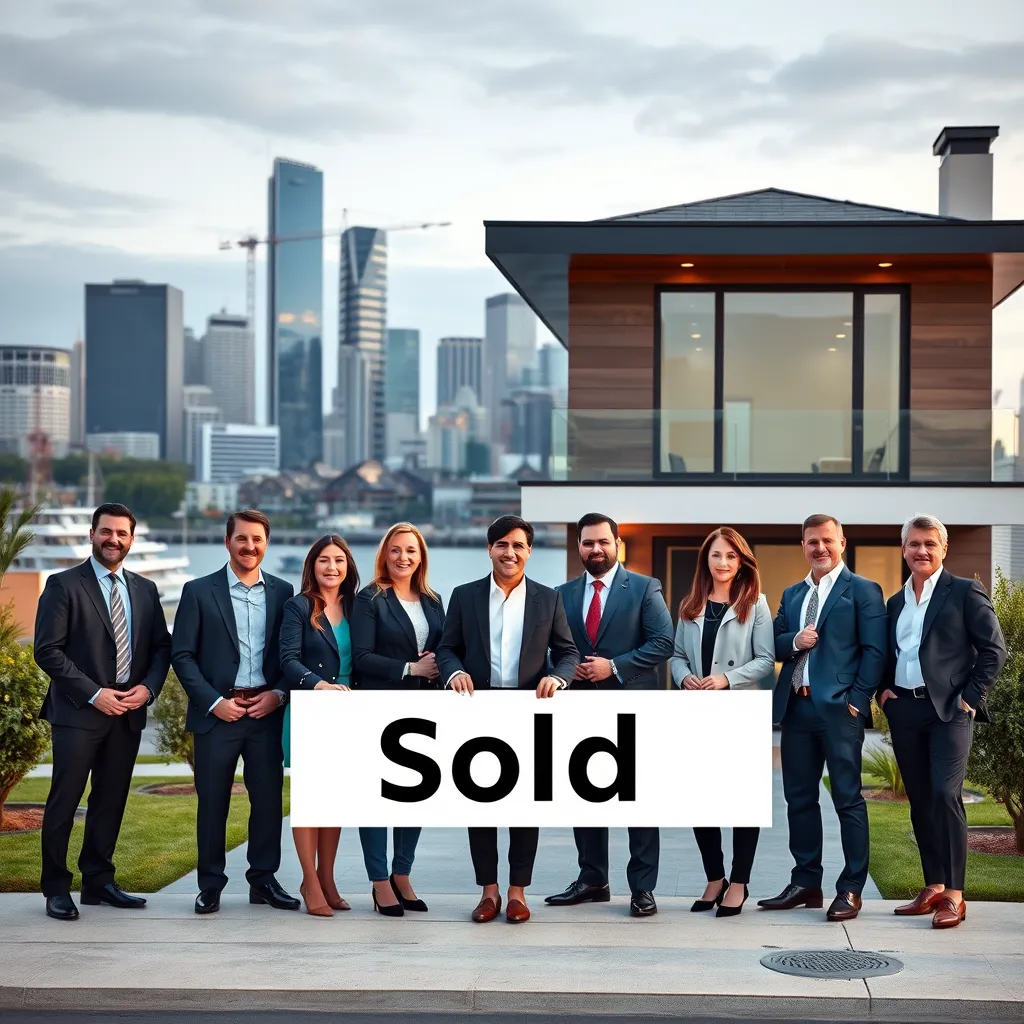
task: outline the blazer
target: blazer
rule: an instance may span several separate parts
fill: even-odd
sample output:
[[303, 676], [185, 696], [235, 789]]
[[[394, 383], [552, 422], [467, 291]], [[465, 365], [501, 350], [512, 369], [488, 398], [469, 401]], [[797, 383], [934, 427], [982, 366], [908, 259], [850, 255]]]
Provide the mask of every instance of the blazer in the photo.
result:
[[595, 643], [591, 642], [585, 626], [584, 609], [587, 573], [554, 588], [561, 594], [573, 640], [581, 658], [592, 655], [614, 660], [619, 679], [614, 675], [596, 684], [597, 688], [617, 688], [624, 684], [630, 688], [654, 689], [659, 685], [657, 669], [672, 653], [672, 623], [659, 580], [626, 570], [621, 564], [616, 570], [609, 588]]
[[[581, 660], [567, 623], [561, 595], [556, 591], [527, 578], [523, 634], [519, 665], [519, 689], [535, 689], [542, 678], [550, 673], [570, 683]], [[491, 666], [489, 604], [491, 576], [456, 587], [451, 596], [440, 643], [436, 653], [442, 687], [455, 672], [464, 671], [469, 674], [476, 689], [491, 689]], [[553, 669], [548, 672], [547, 655], [550, 647]]]
[[[225, 697], [235, 684], [240, 659], [238, 637], [228, 584], [227, 569], [223, 567], [213, 573], [185, 584], [173, 626], [171, 662], [189, 700], [185, 729], [202, 735], [212, 729], [217, 719], [209, 712], [218, 697]], [[265, 681], [270, 686], [283, 689], [279, 641], [285, 603], [293, 594], [293, 587], [288, 581], [263, 573], [266, 590], [266, 636], [262, 669]]]
[[331, 623], [325, 614], [320, 615], [321, 632], [311, 623], [312, 603], [307, 596], [301, 594], [289, 598], [284, 605], [280, 630], [279, 644], [281, 671], [290, 689], [312, 689], [319, 681], [336, 682], [341, 669], [340, 653]]
[[[99, 730], [107, 725], [109, 717], [88, 702], [100, 687], [113, 687], [116, 674], [116, 647], [112, 622], [92, 564], [88, 559], [80, 565], [49, 576], [38, 603], [34, 634], [34, 660], [51, 679], [40, 715], [53, 725]], [[131, 610], [131, 673], [124, 690], [143, 684], [152, 692], [151, 704], [159, 694], [167, 676], [170, 659], [170, 638], [155, 583], [135, 573], [124, 569]], [[139, 732], [146, 726], [147, 704], [126, 714], [132, 732]]]
[[[412, 622], [392, 588], [379, 589], [376, 584], [370, 584], [357, 595], [350, 622], [352, 636], [354, 673], [357, 689], [433, 689], [438, 687], [439, 681], [405, 675], [405, 663], [418, 661], [420, 654]], [[428, 625], [428, 635], [424, 651], [437, 652], [445, 617], [443, 603], [425, 594], [420, 596], [420, 603]]]
[[[884, 601], [879, 584], [852, 573], [845, 565], [819, 611], [817, 622], [818, 642], [810, 651], [806, 675], [815, 707], [824, 715], [850, 704], [864, 715], [870, 715], [870, 699], [882, 677], [886, 661], [887, 625]], [[773, 707], [775, 722], [782, 722], [792, 691], [792, 678], [797, 652], [793, 648], [794, 638], [802, 630], [801, 611], [808, 587], [802, 580], [784, 591], [774, 623], [776, 659], [783, 664], [775, 689]]]
[[[958, 711], [960, 699], [976, 710], [976, 721], [989, 722], [985, 699], [1007, 660], [1007, 650], [1003, 634], [990, 597], [980, 581], [954, 576], [943, 568], [926, 608], [919, 651], [921, 666], [928, 695], [940, 719], [950, 722]], [[898, 650], [896, 639], [897, 621], [907, 602], [902, 588], [887, 601], [888, 625], [888, 655], [884, 675], [877, 692], [894, 687]]]
[[[725, 674], [731, 689], [757, 689], [760, 681], [773, 675], [775, 667], [775, 646], [772, 618], [766, 596], [760, 595], [746, 621], [740, 623], [734, 607], [728, 607], [721, 621], [715, 641], [712, 674]], [[696, 620], [680, 619], [676, 627], [674, 651], [669, 663], [673, 685], [681, 687], [684, 677], [691, 674], [699, 678], [703, 677], [702, 639], [703, 615]]]

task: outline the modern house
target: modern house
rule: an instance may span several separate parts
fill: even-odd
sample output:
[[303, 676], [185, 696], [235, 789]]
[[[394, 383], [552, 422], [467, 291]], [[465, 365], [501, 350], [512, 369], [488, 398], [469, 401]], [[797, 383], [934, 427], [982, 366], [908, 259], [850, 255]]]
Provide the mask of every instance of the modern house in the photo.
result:
[[567, 524], [569, 572], [579, 572], [573, 523], [586, 511], [602, 510], [620, 521], [628, 567], [660, 577], [673, 610], [691, 583], [697, 547], [712, 527], [730, 523], [755, 546], [770, 602], [807, 571], [799, 546], [799, 523], [811, 512], [830, 512], [845, 524], [850, 568], [874, 579], [891, 595], [903, 579], [898, 526], [915, 511], [936, 513], [950, 527], [949, 569], [957, 574], [991, 579], [992, 526], [1024, 525], [1024, 488], [993, 478], [993, 441], [1000, 428], [992, 409], [992, 310], [1024, 283], [1024, 221], [992, 221], [992, 127], [945, 127], [933, 151], [941, 157], [939, 214], [918, 213], [769, 189], [588, 222], [487, 222], [486, 253], [569, 352], [569, 409], [556, 415], [552, 479], [523, 484], [522, 514], [534, 521]]

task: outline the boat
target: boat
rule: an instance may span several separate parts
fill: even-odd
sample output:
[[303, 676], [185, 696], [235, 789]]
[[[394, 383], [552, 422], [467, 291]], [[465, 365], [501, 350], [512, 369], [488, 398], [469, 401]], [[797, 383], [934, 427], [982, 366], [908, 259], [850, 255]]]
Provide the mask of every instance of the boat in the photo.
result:
[[304, 565], [304, 557], [299, 555], [283, 555], [278, 561], [277, 566], [277, 571], [286, 575], [301, 576]]
[[[31, 543], [13, 561], [11, 569], [42, 573], [46, 576], [80, 564], [92, 554], [92, 547], [89, 537], [94, 509], [83, 507], [55, 507], [42, 508], [32, 519], [29, 528], [34, 535]], [[166, 543], [148, 539], [148, 526], [139, 520], [136, 525], [134, 542], [123, 567], [151, 580], [156, 584], [166, 616], [171, 619], [180, 599], [184, 585], [194, 578], [188, 571], [190, 563], [187, 555], [169, 555]]]

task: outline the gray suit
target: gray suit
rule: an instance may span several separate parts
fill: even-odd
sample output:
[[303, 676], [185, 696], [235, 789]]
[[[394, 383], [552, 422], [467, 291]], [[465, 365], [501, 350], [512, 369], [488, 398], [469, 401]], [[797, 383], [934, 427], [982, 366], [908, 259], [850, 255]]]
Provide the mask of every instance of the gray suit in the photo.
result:
[[[602, 689], [655, 689], [658, 685], [658, 668], [672, 653], [672, 623], [659, 580], [626, 570], [620, 564], [611, 579], [596, 638], [592, 643], [585, 626], [586, 610], [584, 606], [587, 577], [586, 573], [556, 588], [561, 594], [573, 639], [582, 659], [592, 655], [612, 660], [617, 673], [599, 682], [575, 680], [570, 691]], [[630, 859], [627, 866], [627, 879], [631, 892], [655, 890], [658, 872], [660, 837], [658, 828], [629, 828]], [[598, 887], [608, 885], [608, 828], [574, 828], [574, 836], [578, 852], [579, 882]]]

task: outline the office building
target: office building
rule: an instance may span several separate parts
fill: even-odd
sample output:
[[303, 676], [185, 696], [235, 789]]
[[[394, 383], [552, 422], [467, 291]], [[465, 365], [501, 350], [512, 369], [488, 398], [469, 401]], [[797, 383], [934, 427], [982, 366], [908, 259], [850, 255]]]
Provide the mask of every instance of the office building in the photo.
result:
[[87, 434], [155, 433], [159, 439], [159, 458], [182, 461], [184, 360], [183, 294], [179, 289], [163, 284], [150, 284], [137, 280], [119, 280], [109, 284], [87, 284], [85, 291], [86, 390], [85, 413]]
[[554, 408], [567, 408], [569, 371], [568, 364], [568, 351], [559, 343], [543, 345], [538, 351], [538, 361], [537, 384], [551, 394]]
[[419, 436], [420, 397], [419, 374], [419, 359], [420, 331], [413, 329], [393, 329], [387, 329], [385, 364], [386, 453], [389, 458], [402, 456], [404, 447]]
[[230, 314], [221, 309], [221, 313], [208, 316], [206, 332], [202, 340], [203, 383], [212, 390], [212, 404], [222, 411], [224, 422], [250, 424], [255, 423], [255, 345], [254, 334], [245, 316]]
[[374, 412], [371, 356], [360, 347], [352, 345], [341, 348], [339, 354], [339, 375], [336, 393], [336, 412], [339, 418], [336, 426], [341, 432], [340, 456], [342, 465], [333, 467], [343, 470], [373, 458], [373, 442]]
[[483, 473], [488, 471], [490, 455], [487, 439], [488, 418], [486, 409], [480, 405], [477, 396], [471, 387], [465, 385], [456, 395], [453, 404], [440, 409], [428, 420], [426, 451], [427, 467], [449, 475], [470, 472]]
[[333, 411], [324, 415], [323, 422], [322, 462], [328, 467], [339, 472], [345, 469], [344, 432], [344, 416], [337, 408], [337, 387], [334, 391], [335, 401]]
[[509, 389], [524, 384], [524, 374], [536, 367], [537, 356], [536, 317], [523, 299], [516, 293], [503, 293], [486, 298], [485, 321], [485, 366], [490, 379], [493, 408], [507, 395]]
[[126, 432], [99, 432], [86, 435], [86, 449], [97, 454], [103, 454], [147, 460], [159, 460], [161, 456], [161, 436], [154, 432]]
[[70, 364], [71, 384], [69, 435], [69, 443], [71, 447], [80, 448], [84, 446], [85, 430], [85, 344], [83, 339], [79, 337], [75, 341], [71, 350]]
[[[338, 342], [339, 346], [339, 400], [343, 403], [353, 401], [368, 408], [370, 419], [368, 457], [382, 461], [386, 454], [385, 339], [387, 272], [387, 243], [385, 231], [370, 227], [352, 227], [344, 232], [340, 241]], [[355, 348], [364, 354], [369, 374], [366, 394], [353, 394], [342, 387], [344, 351]]]
[[522, 461], [537, 467], [544, 475], [548, 473], [550, 457], [552, 450], [552, 415], [554, 406], [552, 394], [544, 388], [519, 389], [512, 392], [504, 406], [510, 422], [510, 452], [522, 457]]
[[486, 398], [483, 392], [483, 339], [476, 337], [444, 337], [439, 340], [437, 348], [437, 408], [442, 409], [454, 404], [458, 392], [464, 387], [470, 387], [480, 403]]
[[279, 427], [281, 465], [286, 468], [305, 468], [322, 458], [322, 344], [323, 174], [313, 166], [276, 158], [269, 184], [269, 236], [273, 241], [268, 247], [268, 413], [270, 423]]
[[40, 346], [4, 345], [0, 347], [0, 451], [15, 453], [28, 457], [31, 436], [37, 429], [48, 438], [54, 455], [61, 457], [67, 453], [70, 434], [72, 391], [71, 353], [66, 349]]
[[202, 439], [202, 427], [207, 423], [219, 423], [223, 421], [222, 410], [214, 404], [212, 389], [204, 385], [185, 386], [183, 396], [183, 461], [197, 469]]
[[193, 329], [189, 327], [184, 327], [184, 383], [186, 387], [205, 384], [203, 365], [203, 347], [201, 338], [197, 338]]
[[199, 462], [197, 475], [201, 483], [236, 483], [247, 475], [257, 473], [276, 473], [280, 468], [280, 438], [278, 426], [257, 426], [249, 424], [208, 424], [202, 427]]

